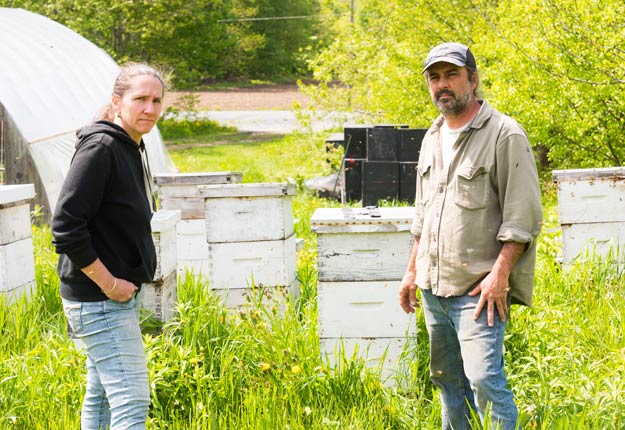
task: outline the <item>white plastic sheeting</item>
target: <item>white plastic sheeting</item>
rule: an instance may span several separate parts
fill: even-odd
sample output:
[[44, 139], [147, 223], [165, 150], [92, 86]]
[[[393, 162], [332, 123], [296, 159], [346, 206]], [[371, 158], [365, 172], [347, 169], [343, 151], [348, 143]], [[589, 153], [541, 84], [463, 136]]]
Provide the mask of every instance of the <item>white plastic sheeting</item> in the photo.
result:
[[[76, 130], [92, 121], [97, 112], [110, 102], [111, 92], [119, 67], [106, 52], [68, 28], [40, 15], [20, 9], [0, 8], [0, 102], [14, 122], [29, 148], [47, 193], [50, 206], [54, 207], [74, 149]], [[159, 132], [155, 127], [145, 140], [153, 173], [174, 172], [175, 167], [166, 151]]]

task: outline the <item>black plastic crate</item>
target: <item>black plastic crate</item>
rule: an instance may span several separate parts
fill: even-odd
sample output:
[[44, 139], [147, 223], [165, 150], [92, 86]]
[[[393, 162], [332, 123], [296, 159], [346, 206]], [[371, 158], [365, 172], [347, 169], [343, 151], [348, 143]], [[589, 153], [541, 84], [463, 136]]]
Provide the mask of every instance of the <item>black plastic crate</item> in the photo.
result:
[[365, 159], [367, 156], [366, 150], [367, 130], [370, 126], [366, 125], [360, 126], [350, 126], [344, 128], [344, 136], [345, 158], [360, 159]]
[[367, 161], [398, 161], [399, 151], [400, 133], [398, 129], [391, 127], [382, 127], [378, 128], [371, 128], [367, 130]]
[[424, 138], [427, 129], [399, 129], [400, 137], [398, 160], [401, 161], [418, 161], [419, 154], [423, 138]]
[[414, 204], [416, 191], [417, 167], [417, 162], [399, 162], [399, 200], [413, 204]]
[[343, 172], [345, 196], [346, 201], [360, 201], [362, 198], [362, 185], [363, 159], [344, 159], [344, 165]]
[[395, 200], [398, 198], [399, 186], [399, 163], [390, 161], [363, 161], [362, 200], [364, 206], [377, 206], [379, 200]]

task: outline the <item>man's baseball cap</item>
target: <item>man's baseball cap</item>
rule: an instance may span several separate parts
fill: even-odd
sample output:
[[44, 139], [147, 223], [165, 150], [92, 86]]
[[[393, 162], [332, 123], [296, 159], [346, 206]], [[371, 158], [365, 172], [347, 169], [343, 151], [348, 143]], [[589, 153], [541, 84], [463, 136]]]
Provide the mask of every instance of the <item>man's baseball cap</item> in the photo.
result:
[[452, 42], [447, 42], [434, 47], [429, 53], [424, 63], [422, 74], [432, 65], [439, 62], [445, 62], [475, 70], [477, 70], [475, 58], [469, 48], [463, 44]]

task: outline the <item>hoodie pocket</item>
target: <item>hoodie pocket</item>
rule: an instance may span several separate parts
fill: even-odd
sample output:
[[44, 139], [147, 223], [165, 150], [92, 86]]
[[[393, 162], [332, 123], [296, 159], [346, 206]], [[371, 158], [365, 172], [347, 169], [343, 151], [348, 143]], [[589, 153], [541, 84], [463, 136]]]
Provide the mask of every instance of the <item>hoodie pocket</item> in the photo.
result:
[[489, 196], [489, 186], [488, 179], [489, 177], [487, 169], [483, 166], [461, 166], [458, 171], [455, 183], [455, 203], [460, 206], [466, 209], [473, 210], [485, 208], [487, 204]]

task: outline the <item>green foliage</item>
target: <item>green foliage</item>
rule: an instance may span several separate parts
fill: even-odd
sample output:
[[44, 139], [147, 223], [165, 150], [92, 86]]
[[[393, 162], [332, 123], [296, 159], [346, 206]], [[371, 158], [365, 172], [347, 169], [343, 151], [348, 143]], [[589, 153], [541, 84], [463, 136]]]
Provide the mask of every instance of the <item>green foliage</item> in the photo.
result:
[[217, 134], [223, 132], [231, 132], [235, 130], [231, 127], [226, 127], [214, 121], [204, 118], [198, 118], [193, 116], [180, 118], [172, 117], [167, 117], [159, 120], [158, 127], [164, 139], [170, 140], [173, 139], [182, 139], [192, 137], [199, 137]]
[[[481, 0], [458, 0], [443, 2], [428, 0], [365, 0], [358, 2], [354, 24], [342, 18], [334, 28], [336, 36], [332, 43], [311, 62], [315, 77], [321, 81], [320, 89], [310, 88], [322, 106], [366, 111], [374, 121], [407, 123], [426, 128], [437, 114], [431, 103], [420, 69], [430, 47], [444, 41], [458, 41], [470, 46], [477, 58], [483, 90], [487, 98], [495, 107], [517, 119], [527, 130], [544, 167], [569, 168], [623, 165], [625, 154], [625, 139], [621, 132], [625, 119], [624, 34], [621, 30], [625, 24], [625, 4], [616, 1], [534, 0], [530, 2]], [[323, 4], [329, 10], [340, 8], [342, 0], [328, 1]], [[335, 80], [343, 84], [338, 90], [330, 91]]]
[[[91, 0], [0, 0], [0, 6], [19, 7], [44, 15], [69, 27], [109, 53], [117, 61], [145, 61], [173, 70], [173, 81], [177, 86], [196, 87], [205, 80], [232, 77], [275, 77], [306, 73], [306, 66], [302, 53], [317, 49], [317, 44], [310, 41], [317, 30], [316, 1], [303, 0], [293, 1], [209, 0], [147, 0], [127, 1]], [[224, 20], [290, 16], [311, 15], [310, 19], [224, 22]]]

